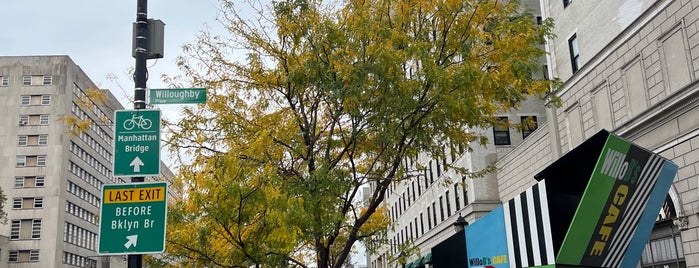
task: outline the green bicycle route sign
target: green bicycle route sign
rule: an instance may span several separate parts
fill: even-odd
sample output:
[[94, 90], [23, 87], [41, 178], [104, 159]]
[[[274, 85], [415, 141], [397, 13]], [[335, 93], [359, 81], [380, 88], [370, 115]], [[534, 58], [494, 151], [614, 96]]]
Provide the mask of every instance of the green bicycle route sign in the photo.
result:
[[100, 220], [98, 255], [145, 254], [162, 253], [165, 248], [167, 202], [167, 184], [163, 182], [153, 182], [149, 183], [138, 183], [102, 185], [102, 206], [100, 212]]
[[139, 110], [121, 110], [115, 111], [114, 155], [113, 170], [114, 176], [120, 177], [147, 176], [160, 176], [160, 110], [155, 110], [141, 109]]

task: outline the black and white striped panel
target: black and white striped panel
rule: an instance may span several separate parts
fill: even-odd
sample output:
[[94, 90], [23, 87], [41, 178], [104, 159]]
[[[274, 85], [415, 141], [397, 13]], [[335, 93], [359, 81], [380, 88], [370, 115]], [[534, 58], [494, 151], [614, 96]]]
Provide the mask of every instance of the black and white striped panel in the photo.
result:
[[607, 256], [602, 264], [605, 267], [617, 267], [621, 262], [628, 246], [638, 225], [638, 222], [645, 208], [659, 174], [663, 166], [664, 159], [657, 155], [653, 155], [643, 169], [639, 178], [636, 191], [628, 202], [630, 205], [624, 213], [621, 224], [617, 230], [620, 230], [613, 237]]
[[503, 205], [503, 209], [507, 238], [510, 267], [527, 267], [554, 264], [555, 258], [553, 250], [551, 230], [549, 223], [550, 222], [545, 183], [545, 179], [538, 183], [521, 194]]

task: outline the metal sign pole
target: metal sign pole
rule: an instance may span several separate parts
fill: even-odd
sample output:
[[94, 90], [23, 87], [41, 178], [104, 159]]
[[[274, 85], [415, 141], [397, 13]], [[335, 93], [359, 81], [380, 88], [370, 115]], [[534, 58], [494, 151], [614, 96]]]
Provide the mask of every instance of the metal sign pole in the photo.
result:
[[[148, 32], [147, 9], [147, 0], [137, 0], [136, 29], [135, 69], [134, 79], [135, 83], [134, 100], [134, 109], [146, 109], [146, 91], [147, 71], [146, 67]], [[128, 256], [128, 268], [142, 268], [142, 254], [133, 254]], [[132, 177], [130, 182], [144, 182], [144, 177]]]

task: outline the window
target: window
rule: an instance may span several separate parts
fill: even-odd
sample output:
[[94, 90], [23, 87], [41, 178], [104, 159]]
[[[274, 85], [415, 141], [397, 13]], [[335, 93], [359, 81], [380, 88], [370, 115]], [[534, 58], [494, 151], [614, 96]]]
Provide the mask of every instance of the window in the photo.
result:
[[[419, 236], [418, 219], [416, 216], [413, 221], [414, 229], [415, 227], [414, 232], [414, 236], [413, 236], [414, 238]], [[412, 235], [412, 231], [411, 229], [411, 233]]]
[[427, 169], [423, 169], [424, 181], [425, 185], [425, 189], [429, 188], [430, 183], [429, 182], [428, 178]]
[[405, 243], [407, 241], [408, 237], [407, 230], [407, 225], [401, 232], [401, 243]]
[[15, 188], [33, 188], [44, 187], [44, 177], [30, 176], [26, 176], [24, 177], [15, 177]]
[[422, 236], [424, 233], [424, 221], [423, 214], [424, 213], [420, 212], [420, 235]]
[[40, 135], [19, 135], [18, 138], [18, 146], [46, 146], [48, 143], [48, 136], [47, 134], [44, 134]]
[[464, 207], [468, 205], [469, 204], [468, 195], [468, 190], [467, 192], [466, 187], [464, 187], [463, 198]]
[[26, 156], [17, 156], [16, 159], [16, 167], [25, 167], [26, 165]]
[[[38, 145], [40, 146], [44, 146], [48, 144], [48, 134], [45, 134], [41, 135], [37, 135], [38, 137]], [[30, 140], [31, 142], [31, 139]]]
[[456, 211], [458, 211], [460, 210], [460, 206], [459, 195], [458, 183], [457, 183], [455, 184], [454, 185], [454, 189], [455, 201], [455, 205]]
[[431, 211], [429, 206], [428, 205], [427, 210], [428, 227], [428, 230], [432, 229], [432, 219], [430, 215], [431, 215]]
[[437, 224], [436, 207], [435, 202], [432, 202], [432, 212], [433, 220], [435, 227]]
[[26, 135], [21, 135], [19, 136], [18, 137], [18, 146], [27, 146], [27, 144], [28, 136]]
[[573, 0], [563, 0], [563, 2], [564, 8], [568, 6], [572, 1]]
[[447, 216], [448, 218], [451, 214], [451, 208], [449, 196], [449, 191], [446, 191], [445, 196], [446, 200]]
[[39, 260], [39, 252], [38, 248], [33, 250], [13, 250], [8, 252], [9, 257], [8, 261], [11, 262], [38, 262]]
[[[408, 204], [406, 199], [405, 192], [402, 193], [402, 197], [403, 203], [402, 201], [403, 206], [403, 210], [407, 210]], [[401, 212], [402, 214], [402, 211]]]
[[38, 124], [43, 125], [48, 125], [49, 123], [49, 115], [47, 114], [43, 114], [41, 115], [40, 116], [40, 123]]
[[416, 200], [415, 185], [415, 181], [413, 181], [412, 184], [412, 200], [414, 201]]
[[507, 117], [499, 117], [494, 127], [493, 126], [493, 131], [494, 141], [495, 145], [510, 145], [510, 135], [509, 130], [508, 121]]
[[21, 100], [20, 102], [21, 106], [49, 105], [51, 104], [51, 95], [21, 95]]
[[443, 197], [441, 196], [439, 197], [440, 213], [440, 221], [444, 221], [445, 218], [444, 213]]
[[67, 192], [68, 192], [81, 199], [89, 203], [98, 208], [100, 207], [101, 203], [101, 199], [87, 190], [77, 185], [71, 181], [69, 179], [68, 183]]
[[462, 181], [463, 195], [463, 204], [465, 208], [468, 204], [468, 194], [467, 190], [466, 177], [462, 177]]
[[65, 221], [64, 230], [64, 242], [65, 242], [84, 248], [91, 250], [95, 250], [95, 243], [97, 240], [97, 234], [92, 232], [77, 225]]
[[414, 237], [413, 222], [409, 222], [409, 235], [411, 241]]
[[0, 76], [0, 86], [8, 86], [9, 84], [9, 77], [7, 76]]
[[98, 216], [93, 213], [75, 204], [70, 202], [66, 202], [66, 204], [65, 211], [83, 220], [92, 224], [97, 225]]
[[11, 231], [10, 238], [11, 240], [30, 239], [39, 239], [40, 237], [41, 223], [41, 219], [23, 219], [21, 220], [12, 220], [11, 225]]
[[39, 155], [37, 156], [36, 157], [36, 166], [43, 167], [41, 166], [46, 166], [46, 155]]
[[521, 119], [522, 133], [523, 139], [525, 139], [533, 132], [537, 129], [538, 125], [536, 116], [522, 116]]
[[51, 85], [52, 83], [52, 76], [50, 75], [25, 75], [21, 78], [23, 78], [23, 86], [42, 85]]
[[[63, 263], [65, 263], [74, 266], [89, 268], [96, 268], [97, 266], [97, 261], [93, 259], [68, 252], [63, 251]], [[103, 264], [102, 267], [107, 267], [109, 266]]]
[[48, 125], [49, 123], [49, 115], [47, 114], [43, 114], [39, 115], [20, 115], [19, 118], [19, 124], [20, 126], [31, 125]]
[[643, 251], [641, 259], [641, 267], [667, 267], [669, 266], [664, 264], [679, 262], [679, 266], [672, 265], [672, 267], [687, 267], [684, 265], [684, 257], [685, 257], [683, 249], [681, 236], [667, 234], [666, 236], [648, 241]]
[[573, 34], [568, 40], [569, 49], [570, 53], [570, 57], [572, 68], [572, 72], [575, 73], [579, 70], [580, 65], [579, 60], [579, 48], [576, 34]]
[[418, 196], [422, 195], [421, 194], [421, 191], [420, 178], [418, 174], [417, 179], [417, 184]]
[[35, 155], [33, 156], [17, 156], [16, 159], [16, 167], [41, 167], [46, 166], [46, 155]]
[[38, 208], [42, 208], [43, 206], [43, 197], [19, 197], [13, 199], [13, 209], [25, 209]]
[[411, 205], [411, 199], [410, 190], [410, 186], [408, 186], [407, 193], [407, 207], [410, 207]]

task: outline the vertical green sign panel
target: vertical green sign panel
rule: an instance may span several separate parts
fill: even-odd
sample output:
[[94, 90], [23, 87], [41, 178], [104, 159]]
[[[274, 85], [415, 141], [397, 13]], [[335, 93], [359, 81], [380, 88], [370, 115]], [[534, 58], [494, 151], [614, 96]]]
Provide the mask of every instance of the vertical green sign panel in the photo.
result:
[[597, 164], [588, 183], [570, 226], [569, 230], [564, 240], [559, 254], [556, 261], [557, 263], [572, 264], [579, 264], [585, 252], [588, 243], [581, 243], [581, 241], [591, 241], [594, 230], [603, 212], [607, 200], [614, 188], [616, 179], [610, 176], [601, 174], [602, 166], [606, 170], [610, 168], [619, 169], [617, 161], [623, 161], [623, 156], [628, 150], [630, 144], [611, 135], [607, 139], [607, 140], [602, 152], [597, 161]]
[[[643, 212], [648, 205], [652, 192], [661, 191], [659, 195], [664, 197], [667, 193], [667, 188], [660, 190], [654, 189], [659, 178], [666, 180], [665, 176], [658, 175], [665, 164], [666, 160], [642, 148], [636, 146], [614, 135], [610, 135], [601, 153], [566, 236], [557, 259], [557, 263], [579, 265], [586, 267], [618, 267], [630, 244], [630, 239], [634, 237], [637, 226], [653, 224], [639, 221]], [[656, 201], [658, 208], [664, 198], [655, 198], [661, 201]]]
[[102, 192], [102, 206], [100, 212], [100, 227], [98, 253], [102, 255], [143, 254], [162, 253], [165, 248], [165, 238], [167, 206], [167, 184], [163, 182], [154, 182], [152, 183], [139, 183], [125, 184], [103, 185]]
[[142, 109], [140, 110], [121, 110], [115, 111], [114, 158], [113, 165], [113, 170], [114, 176], [160, 176], [160, 110], [150, 110]]

